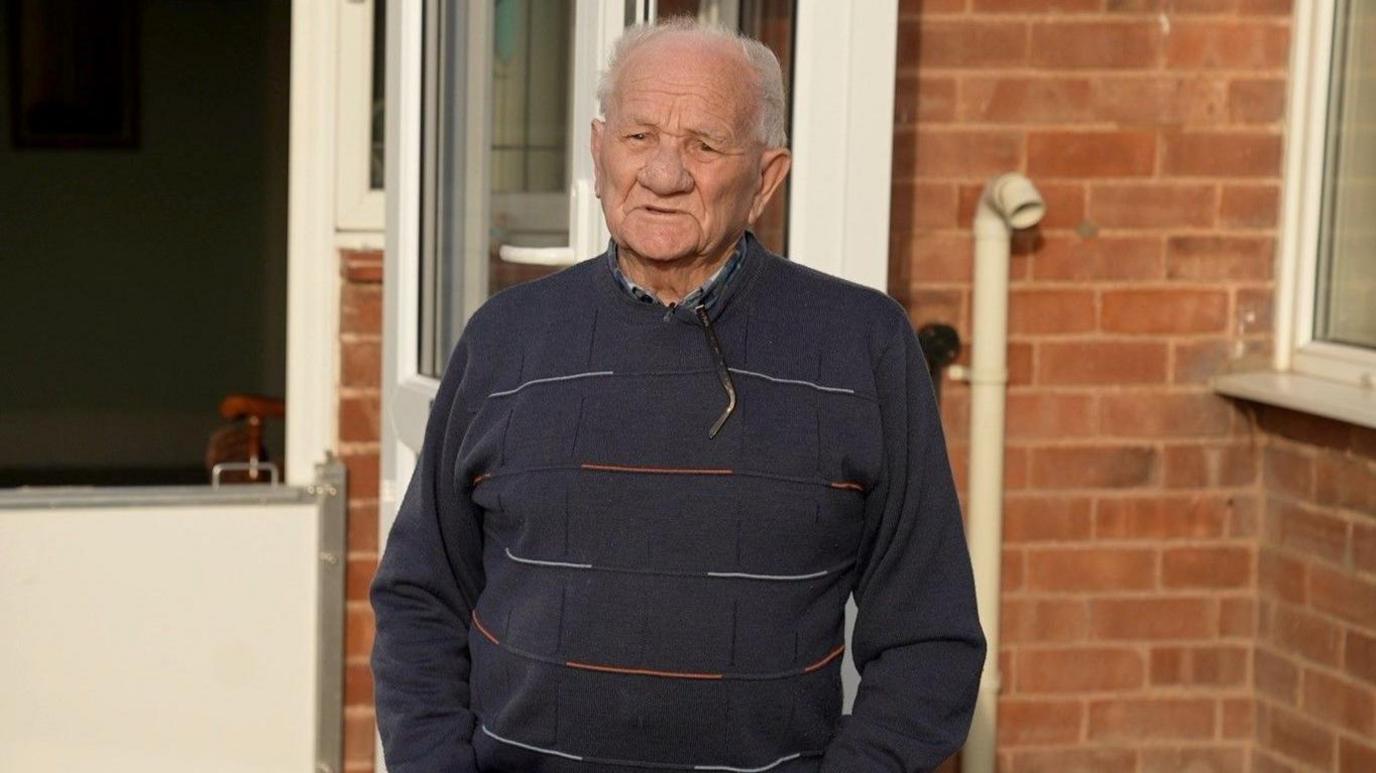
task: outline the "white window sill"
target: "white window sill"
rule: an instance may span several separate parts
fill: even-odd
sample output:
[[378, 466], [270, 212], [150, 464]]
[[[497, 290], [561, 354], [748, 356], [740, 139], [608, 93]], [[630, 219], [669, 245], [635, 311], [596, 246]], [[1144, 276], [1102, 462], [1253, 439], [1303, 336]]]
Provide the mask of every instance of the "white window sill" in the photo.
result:
[[1376, 428], [1376, 390], [1291, 372], [1265, 371], [1254, 371], [1223, 374], [1213, 377], [1208, 384], [1214, 391], [1221, 394], [1294, 410], [1371, 428]]

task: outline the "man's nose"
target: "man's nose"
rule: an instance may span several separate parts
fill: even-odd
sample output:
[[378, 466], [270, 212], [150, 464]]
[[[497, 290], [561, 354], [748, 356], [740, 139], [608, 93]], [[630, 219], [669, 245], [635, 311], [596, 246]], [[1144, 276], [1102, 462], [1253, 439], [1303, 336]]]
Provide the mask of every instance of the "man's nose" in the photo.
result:
[[641, 169], [637, 179], [639, 183], [657, 195], [666, 196], [687, 192], [692, 189], [694, 182], [683, 163], [682, 151], [674, 142], [660, 143], [656, 151]]

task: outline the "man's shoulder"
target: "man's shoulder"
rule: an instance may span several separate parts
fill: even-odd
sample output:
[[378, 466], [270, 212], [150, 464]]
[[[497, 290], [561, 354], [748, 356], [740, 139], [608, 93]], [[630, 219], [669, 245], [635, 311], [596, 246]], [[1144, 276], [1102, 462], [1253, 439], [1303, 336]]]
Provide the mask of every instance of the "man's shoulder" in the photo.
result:
[[473, 336], [497, 335], [506, 337], [523, 329], [546, 324], [556, 319], [566, 310], [588, 302], [588, 295], [594, 291], [593, 273], [606, 260], [604, 255], [581, 261], [553, 273], [500, 290], [487, 299], [472, 315], [465, 328]]
[[844, 327], [863, 330], [882, 336], [890, 336], [909, 327], [907, 311], [899, 302], [881, 290], [818, 270], [777, 255], [771, 255], [778, 269], [772, 271], [774, 292], [766, 293], [771, 304], [785, 305], [830, 328]]

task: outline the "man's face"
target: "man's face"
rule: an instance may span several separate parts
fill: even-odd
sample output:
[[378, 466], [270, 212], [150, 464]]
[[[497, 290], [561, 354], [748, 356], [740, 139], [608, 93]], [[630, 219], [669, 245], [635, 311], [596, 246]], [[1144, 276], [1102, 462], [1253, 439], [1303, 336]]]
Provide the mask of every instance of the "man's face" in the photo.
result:
[[611, 235], [620, 248], [651, 261], [711, 260], [724, 256], [744, 229], [756, 220], [790, 167], [787, 149], [765, 150], [757, 134], [755, 74], [741, 55], [725, 45], [669, 36], [647, 43], [626, 60], [605, 121], [593, 121], [592, 151], [597, 177], [597, 190]]

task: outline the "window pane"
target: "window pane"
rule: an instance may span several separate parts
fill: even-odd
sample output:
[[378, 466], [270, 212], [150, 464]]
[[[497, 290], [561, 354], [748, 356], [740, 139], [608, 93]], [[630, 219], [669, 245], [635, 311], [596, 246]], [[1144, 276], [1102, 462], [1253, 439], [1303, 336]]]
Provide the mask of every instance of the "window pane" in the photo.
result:
[[1335, 45], [1330, 93], [1323, 216], [1320, 245], [1316, 304], [1315, 339], [1376, 349], [1376, 263], [1376, 167], [1376, 4], [1349, 0], [1340, 4], [1336, 13], [1334, 35]]
[[384, 189], [385, 173], [384, 161], [385, 125], [385, 37], [385, 0], [374, 0], [372, 47], [372, 56], [371, 91], [372, 95], [369, 158], [369, 184], [371, 189], [380, 190]]
[[[468, 316], [495, 291], [553, 272], [559, 267], [508, 262], [500, 257], [501, 246], [566, 247], [569, 243], [569, 104], [574, 4], [559, 0], [494, 0], [477, 7], [433, 1], [427, 5], [426, 136], [423, 146], [423, 196], [420, 371], [438, 378]], [[486, 61], [481, 73], [469, 65], [468, 45], [486, 46]], [[481, 23], [486, 35], [468, 35], [469, 23]], [[480, 152], [487, 156], [485, 165], [465, 155]], [[480, 146], [472, 144], [475, 137], [485, 138]], [[487, 211], [487, 223], [478, 215]]]

